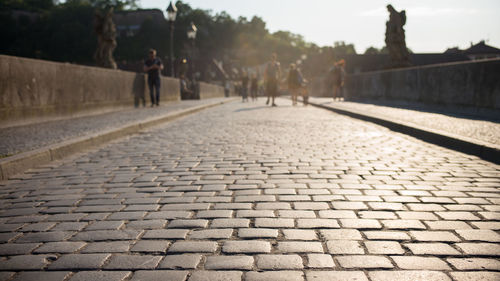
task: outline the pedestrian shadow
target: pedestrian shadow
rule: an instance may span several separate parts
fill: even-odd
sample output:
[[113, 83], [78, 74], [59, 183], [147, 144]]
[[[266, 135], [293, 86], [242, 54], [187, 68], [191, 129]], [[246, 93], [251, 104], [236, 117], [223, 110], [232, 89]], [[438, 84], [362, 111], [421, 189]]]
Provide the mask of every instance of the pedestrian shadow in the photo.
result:
[[235, 112], [249, 111], [262, 109], [267, 107], [269, 106], [256, 106], [258, 107], [253, 107], [241, 108], [234, 111]]

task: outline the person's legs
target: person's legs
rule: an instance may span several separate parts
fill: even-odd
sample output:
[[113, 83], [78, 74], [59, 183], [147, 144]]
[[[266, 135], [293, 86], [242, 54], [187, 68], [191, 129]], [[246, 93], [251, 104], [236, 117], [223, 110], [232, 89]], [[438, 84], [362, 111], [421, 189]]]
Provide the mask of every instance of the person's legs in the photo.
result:
[[160, 86], [161, 86], [160, 82], [160, 78], [159, 77], [155, 86], [156, 94], [156, 105], [159, 106], [160, 94]]
[[154, 106], [155, 102], [154, 89], [155, 91], [154, 86], [154, 80], [148, 78], [148, 85], [150, 93], [151, 106]]

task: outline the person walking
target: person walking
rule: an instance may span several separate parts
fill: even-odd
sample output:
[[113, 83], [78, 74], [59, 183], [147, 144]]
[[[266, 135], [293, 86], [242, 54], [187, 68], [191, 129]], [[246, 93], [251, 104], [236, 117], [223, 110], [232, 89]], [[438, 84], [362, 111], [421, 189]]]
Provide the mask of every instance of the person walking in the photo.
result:
[[249, 78], [248, 73], [244, 70], [242, 70], [241, 84], [241, 88], [242, 102], [248, 102], [248, 90]]
[[302, 85], [302, 76], [299, 70], [294, 63], [291, 63], [289, 68], [288, 75], [287, 79], [288, 89], [291, 95], [292, 100], [292, 104], [294, 107], [297, 103], [297, 97], [299, 92]]
[[342, 59], [334, 64], [334, 66], [331, 71], [332, 75], [333, 85], [333, 100], [336, 101], [338, 96], [339, 102], [343, 97], [343, 89], [345, 77], [345, 69], [344, 71], [345, 64], [345, 60]]
[[272, 99], [272, 102], [271, 106], [276, 106], [275, 99], [278, 93], [279, 82], [281, 77], [281, 73], [280, 64], [277, 60], [277, 56], [274, 52], [271, 57], [271, 61], [267, 65], [265, 73], [266, 89], [267, 98], [266, 105], [269, 104], [270, 99]]
[[250, 91], [252, 99], [252, 101], [256, 101], [257, 100], [258, 86], [258, 82], [257, 73], [253, 73], [250, 82]]
[[150, 91], [151, 107], [155, 106], [153, 105], [159, 106], [160, 92], [161, 81], [160, 77], [160, 73], [163, 68], [162, 61], [156, 55], [156, 50], [150, 49], [148, 58], [145, 62], [143, 67], [144, 71], [148, 73], [148, 86]]

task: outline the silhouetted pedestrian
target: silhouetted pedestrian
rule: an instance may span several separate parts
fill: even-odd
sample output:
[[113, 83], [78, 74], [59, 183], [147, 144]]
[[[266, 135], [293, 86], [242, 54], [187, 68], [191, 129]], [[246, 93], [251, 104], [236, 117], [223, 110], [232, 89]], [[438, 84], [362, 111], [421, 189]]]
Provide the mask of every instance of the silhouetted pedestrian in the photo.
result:
[[333, 86], [333, 100], [336, 101], [337, 97], [338, 97], [340, 101], [342, 97], [343, 99], [343, 89], [345, 76], [345, 72], [344, 68], [345, 64], [345, 60], [341, 59], [343, 60], [336, 62], [331, 70]]
[[248, 90], [249, 78], [248, 73], [244, 70], [242, 70], [241, 83], [241, 88], [242, 102], [248, 101]]
[[281, 77], [281, 73], [280, 64], [277, 60], [277, 56], [274, 52], [271, 57], [271, 61], [267, 65], [265, 73], [266, 89], [267, 99], [266, 104], [269, 104], [270, 98], [272, 99], [272, 106], [276, 106], [275, 99], [278, 93], [279, 83]]
[[143, 67], [144, 71], [148, 73], [148, 86], [150, 91], [151, 107], [155, 106], [153, 105], [159, 106], [160, 92], [161, 80], [160, 76], [160, 72], [163, 68], [162, 62], [160, 58], [156, 57], [156, 50], [150, 49], [148, 58], [145, 62]]
[[288, 89], [291, 95], [292, 100], [292, 104], [294, 107], [297, 103], [297, 97], [299, 93], [300, 89], [302, 85], [302, 76], [299, 70], [294, 63], [292, 63], [289, 68], [288, 75], [287, 79]]
[[250, 84], [250, 91], [252, 99], [252, 101], [256, 101], [257, 100], [258, 86], [258, 78], [257, 73], [253, 73], [252, 76]]

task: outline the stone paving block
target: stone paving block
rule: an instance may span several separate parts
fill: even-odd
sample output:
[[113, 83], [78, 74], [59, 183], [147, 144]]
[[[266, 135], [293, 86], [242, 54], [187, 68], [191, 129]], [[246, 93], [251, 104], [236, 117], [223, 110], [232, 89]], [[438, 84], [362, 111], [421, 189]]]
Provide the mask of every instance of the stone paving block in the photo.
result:
[[256, 260], [256, 264], [258, 269], [267, 270], [275, 270], [296, 269], [300, 269], [304, 268], [302, 258], [298, 255], [257, 255]]
[[292, 228], [296, 225], [293, 219], [285, 218], [256, 218], [255, 221], [255, 227], [274, 228], [272, 227], [279, 228]]
[[373, 254], [404, 254], [405, 252], [399, 243], [394, 241], [365, 241], [364, 243], [368, 251], [368, 253]]
[[370, 219], [340, 219], [340, 224], [341, 222], [342, 227], [346, 228], [365, 229], [377, 229], [382, 228], [382, 226], [379, 222], [378, 220]]
[[49, 265], [48, 269], [53, 270], [79, 270], [96, 269], [100, 269], [108, 258], [112, 255], [108, 254], [67, 254], [61, 256], [55, 261]]
[[318, 213], [320, 218], [357, 218], [357, 216], [355, 212], [354, 211], [346, 210], [320, 210]]
[[206, 228], [208, 224], [209, 220], [195, 219], [187, 219], [189, 220], [181, 219], [177, 219], [170, 221], [168, 224], [168, 228]]
[[292, 210], [278, 210], [278, 217], [283, 218], [316, 218], [316, 215], [314, 211]]
[[38, 223], [33, 223], [24, 225], [20, 230], [22, 232], [34, 232], [47, 231], [52, 228], [57, 224], [53, 222], [40, 222]]
[[500, 244], [496, 243], [456, 243], [455, 245], [461, 249], [465, 254], [475, 256], [500, 256]]
[[430, 229], [435, 230], [450, 230], [467, 229], [471, 229], [472, 227], [465, 222], [461, 221], [425, 221], [425, 224], [429, 226]]
[[92, 242], [87, 244], [85, 248], [80, 251], [83, 253], [119, 253], [128, 252], [131, 245], [131, 241], [116, 241], [112, 242]]
[[39, 255], [16, 255], [18, 256], [13, 256], [7, 259], [0, 260], [0, 270], [40, 270], [45, 267], [48, 262], [47, 258], [55, 258], [55, 256]]
[[416, 280], [429, 281], [452, 281], [446, 274], [442, 272], [432, 271], [413, 271], [407, 270], [409, 271], [372, 271], [368, 273], [372, 281], [398, 280], [409, 280], [407, 281], [413, 280], [418, 281]]
[[300, 228], [340, 228], [340, 227], [336, 220], [330, 219], [297, 219], [297, 227]]
[[277, 245], [277, 251], [283, 253], [322, 253], [324, 252], [322, 244], [319, 242], [283, 242], [279, 241]]
[[186, 229], [160, 229], [156, 230], [147, 230], [143, 236], [141, 237], [144, 239], [185, 239], [190, 230]]
[[201, 261], [202, 257], [200, 254], [183, 254], [179, 255], [166, 255], [164, 259], [160, 262], [159, 268], [164, 269], [195, 269]]
[[278, 237], [278, 231], [277, 229], [257, 228], [241, 228], [239, 229], [238, 230], [238, 237], [243, 238], [274, 238]]
[[249, 227], [250, 223], [250, 219], [245, 219], [234, 218], [230, 219], [214, 219], [211, 224], [210, 226], [213, 228], [244, 228]]
[[407, 256], [391, 256], [391, 257], [400, 269], [411, 270], [451, 270], [451, 268], [442, 260], [438, 258], [434, 257], [429, 257]]
[[460, 255], [462, 254], [448, 244], [440, 243], [409, 243], [404, 245], [409, 248], [413, 254], [418, 255], [433, 255], [437, 256], [456, 255]]
[[308, 254], [307, 257], [307, 267], [312, 268], [323, 269], [330, 268], [334, 268], [335, 266], [331, 255], [325, 254]]
[[51, 231], [47, 232], [27, 233], [26, 232], [23, 236], [16, 240], [16, 243], [29, 243], [50, 242], [55, 242], [64, 241], [68, 239], [76, 233], [72, 232], [52, 231]]
[[496, 271], [500, 270], [500, 260], [491, 258], [448, 258], [447, 261], [449, 263], [457, 269], [460, 270], [496, 270]]
[[198, 271], [194, 271], [188, 281], [210, 281], [214, 280], [235, 281], [240, 281], [242, 280], [243, 272], [239, 271], [210, 271], [200, 270]]
[[289, 229], [283, 229], [282, 231], [285, 237], [285, 239], [290, 240], [318, 240], [318, 236], [317, 236], [315, 231], [313, 230], [290, 229]]
[[261, 241], [249, 240], [247, 241], [225, 241], [222, 248], [222, 252], [227, 253], [235, 253], [233, 254], [240, 253], [270, 253], [271, 249], [271, 244], [266, 241]]
[[68, 280], [73, 281], [91, 281], [96, 280], [117, 281], [122, 281], [124, 280], [132, 274], [132, 272], [128, 271], [81, 271], [76, 273]]
[[307, 280], [322, 281], [368, 281], [368, 279], [363, 271], [307, 271], [306, 274]]
[[199, 218], [228, 218], [232, 217], [233, 211], [231, 210], [203, 210], [205, 211], [201, 211], [197, 212], [196, 217]]
[[0, 256], [21, 255], [25, 255], [31, 253], [31, 252], [42, 244], [38, 243], [25, 243], [15, 244], [11, 243], [9, 244], [0, 244]]
[[88, 224], [87, 222], [61, 222], [51, 229], [51, 231], [80, 231], [85, 228]]
[[321, 236], [325, 238], [327, 240], [362, 240], [361, 232], [355, 229], [321, 229], [320, 232]]
[[484, 272], [452, 272], [450, 273], [454, 280], [459, 281], [466, 281], [489, 280], [493, 281], [498, 280], [500, 280], [500, 273], [498, 272], [488, 272], [482, 271]]
[[45, 243], [35, 250], [34, 253], [72, 253], [77, 251], [84, 247], [87, 244], [83, 242], [47, 242], [49, 243]]
[[150, 269], [155, 269], [159, 263], [163, 256], [143, 255], [126, 255], [121, 254], [117, 255], [113, 255], [110, 259], [108, 263], [104, 267], [105, 269], [118, 270], [127, 270]]
[[411, 240], [411, 238], [409, 235], [402, 231], [363, 231], [363, 234], [370, 240], [398, 240], [402, 241], [405, 240]]
[[434, 241], [453, 242], [459, 242], [460, 240], [458, 237], [451, 232], [447, 231], [410, 231], [409, 234], [414, 237], [414, 240], [419, 241]]
[[219, 245], [215, 242], [209, 241], [177, 241], [172, 244], [168, 250], [168, 252], [176, 253], [181, 252], [209, 253], [213, 253], [217, 250], [218, 246]]
[[388, 258], [381, 256], [359, 255], [351, 255], [349, 256], [337, 256], [336, 258], [342, 268], [369, 268], [371, 269], [376, 268], [385, 268], [389, 269], [394, 267]]
[[207, 256], [205, 263], [205, 269], [212, 270], [251, 270], [253, 266], [254, 258], [251, 256]]
[[418, 220], [382, 220], [382, 223], [386, 228], [391, 229], [400, 229], [404, 230], [409, 229], [426, 229], [425, 225], [420, 221]]
[[258, 210], [282, 210], [291, 209], [291, 207], [290, 203], [284, 202], [277, 202], [273, 203], [256, 203], [256, 207], [254, 207]]
[[[116, 213], [111, 213], [110, 216], [107, 217], [107, 220], [135, 220], [142, 219], [146, 214], [146, 212], [114, 212]], [[155, 213], [157, 212], [153, 212], [151, 213]]]
[[127, 223], [125, 227], [128, 229], [137, 229], [141, 230], [146, 229], [160, 229], [164, 228], [168, 221], [164, 220], [137, 220], [135, 221], [131, 221]]
[[130, 281], [161, 281], [165, 280], [174, 281], [185, 281], [189, 272], [187, 271], [175, 271], [159, 270], [153, 271], [142, 270], [135, 271]]
[[203, 230], [193, 230], [189, 235], [189, 239], [227, 239], [231, 237], [233, 233], [233, 229], [207, 229]]
[[457, 234], [459, 235], [464, 239], [470, 241], [476, 241], [495, 242], [500, 242], [500, 235], [494, 231], [493, 230], [479, 229], [463, 229], [461, 230], [456, 230]]
[[70, 239], [72, 241], [86, 241], [90, 242], [95, 241], [118, 240], [136, 240], [143, 231], [141, 230], [130, 230], [124, 229], [126, 230], [109, 230], [87, 231], [80, 232]]
[[86, 231], [97, 230], [115, 230], [120, 229], [123, 225], [124, 227], [124, 221], [97, 221], [88, 225], [85, 229]]
[[[37, 281], [42, 280], [59, 281], [63, 281], [72, 273], [69, 271], [64, 271], [48, 272], [40, 271], [32, 272], [24, 271], [16, 275], [16, 277], [11, 281]], [[0, 280], [4, 280], [2, 279], [0, 278]]]
[[444, 212], [434, 212], [443, 219], [446, 220], [456, 220], [460, 221], [469, 220], [479, 220], [481, 219], [473, 214], [474, 213], [468, 212], [459, 212], [448, 211]]
[[[5, 271], [4, 272], [0, 272], [0, 280], [2, 281], [6, 281], [11, 280], [12, 276], [16, 273], [15, 272], [11, 272]], [[20, 280], [18, 279], [18, 281], [22, 281]]]
[[365, 254], [364, 250], [358, 241], [342, 240], [334, 240], [332, 241], [327, 241], [326, 243], [328, 250], [329, 254]]
[[304, 281], [303, 271], [274, 271], [260, 272], [256, 272], [252, 271], [254, 272], [246, 272], [245, 275], [245, 281]]
[[476, 221], [470, 223], [472, 224], [472, 225], [480, 229], [487, 229], [496, 230], [500, 230], [500, 222], [492, 221], [482, 221], [474, 222]]
[[335, 210], [361, 210], [368, 209], [368, 207], [365, 203], [361, 202], [343, 202], [337, 201], [339, 202], [332, 202], [332, 205]]
[[158, 253], [165, 253], [170, 243], [169, 241], [161, 240], [141, 240], [134, 244], [130, 250], [132, 252], [139, 252]]

